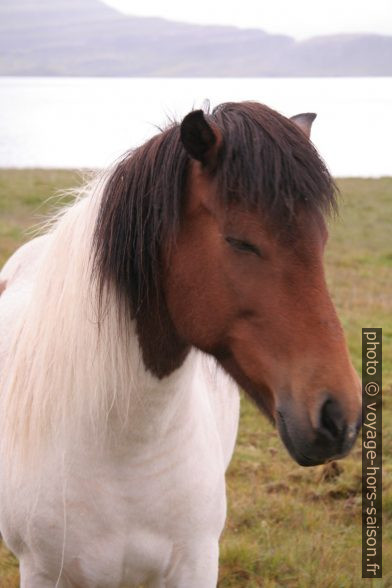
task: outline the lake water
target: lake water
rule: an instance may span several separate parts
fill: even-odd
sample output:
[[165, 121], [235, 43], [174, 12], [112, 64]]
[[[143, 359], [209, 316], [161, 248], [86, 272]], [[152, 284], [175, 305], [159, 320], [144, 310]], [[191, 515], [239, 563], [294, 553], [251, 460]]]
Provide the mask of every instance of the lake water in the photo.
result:
[[0, 167], [101, 167], [109, 164], [129, 148], [138, 145], [157, 132], [156, 126], [163, 126], [169, 117], [179, 118], [195, 107], [200, 107], [207, 98], [213, 106], [223, 101], [256, 100], [271, 106], [287, 116], [308, 111], [319, 113], [314, 126], [313, 141], [335, 176], [369, 176], [392, 175], [392, 78], [215, 79], [31, 78], [0, 78]]

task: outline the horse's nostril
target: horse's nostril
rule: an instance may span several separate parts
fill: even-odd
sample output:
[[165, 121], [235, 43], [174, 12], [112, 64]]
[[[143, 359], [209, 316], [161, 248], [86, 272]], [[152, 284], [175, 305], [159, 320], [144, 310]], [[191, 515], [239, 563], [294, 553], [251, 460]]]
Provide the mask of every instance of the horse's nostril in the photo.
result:
[[328, 398], [321, 407], [319, 431], [328, 437], [333, 440], [337, 440], [345, 434], [346, 424], [338, 403], [334, 399]]

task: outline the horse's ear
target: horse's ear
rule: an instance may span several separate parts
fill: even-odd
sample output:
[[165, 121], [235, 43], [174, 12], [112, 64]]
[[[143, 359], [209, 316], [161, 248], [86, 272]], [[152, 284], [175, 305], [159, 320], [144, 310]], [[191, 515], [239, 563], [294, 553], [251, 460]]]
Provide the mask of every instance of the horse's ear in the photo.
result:
[[221, 134], [217, 127], [208, 123], [202, 110], [195, 110], [186, 115], [181, 124], [181, 140], [185, 149], [192, 158], [198, 160], [206, 167], [212, 169], [216, 166], [219, 148], [221, 143]]
[[301, 113], [290, 118], [290, 120], [294, 122], [304, 133], [309, 139], [310, 137], [312, 124], [318, 114], [312, 113]]

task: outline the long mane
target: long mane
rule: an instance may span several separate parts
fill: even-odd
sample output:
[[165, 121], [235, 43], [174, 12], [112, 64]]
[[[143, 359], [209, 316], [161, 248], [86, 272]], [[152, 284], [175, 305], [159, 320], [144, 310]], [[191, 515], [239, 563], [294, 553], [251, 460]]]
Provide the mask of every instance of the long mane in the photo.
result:
[[4, 467], [10, 466], [17, 476], [19, 463], [23, 468], [29, 463], [43, 465], [45, 452], [53, 445], [66, 448], [71, 443], [79, 444], [84, 440], [85, 447], [103, 443], [111, 427], [111, 419], [119, 419], [120, 427], [127, 420], [137, 399], [138, 387], [134, 382], [144, 374], [137, 339], [129, 324], [127, 338], [118, 324], [115, 301], [109, 304], [103, 316], [98, 315], [96, 285], [92, 279], [91, 254], [93, 232], [106, 178], [99, 178], [81, 191], [75, 189], [75, 203], [58, 215], [44, 237], [37, 270], [13, 333], [0, 374], [0, 454]]

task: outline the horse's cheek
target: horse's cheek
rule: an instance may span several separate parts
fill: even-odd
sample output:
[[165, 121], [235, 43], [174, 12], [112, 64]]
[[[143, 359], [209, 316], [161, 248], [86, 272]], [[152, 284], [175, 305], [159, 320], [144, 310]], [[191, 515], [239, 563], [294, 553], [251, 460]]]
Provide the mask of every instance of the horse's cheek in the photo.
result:
[[205, 351], [211, 350], [223, 337], [233, 310], [230, 298], [224, 286], [221, 270], [219, 271], [218, 262], [215, 257], [211, 256], [201, 264], [197, 258], [193, 258], [192, 263], [187, 259], [176, 259], [166, 283], [166, 297], [168, 309], [178, 334], [187, 342]]

